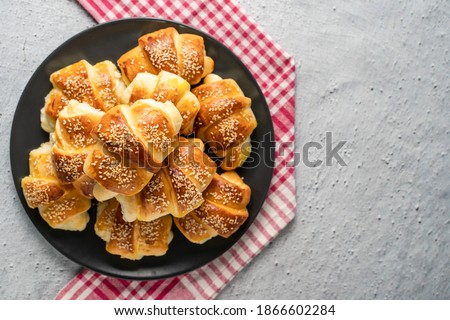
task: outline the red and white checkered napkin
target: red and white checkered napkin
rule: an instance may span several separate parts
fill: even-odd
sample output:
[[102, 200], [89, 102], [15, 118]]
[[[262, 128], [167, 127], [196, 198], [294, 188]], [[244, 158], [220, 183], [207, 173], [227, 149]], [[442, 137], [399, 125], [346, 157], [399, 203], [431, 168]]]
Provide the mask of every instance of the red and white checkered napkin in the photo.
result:
[[[278, 146], [276, 153], [276, 166], [269, 193], [259, 214], [250, 228], [234, 246], [220, 257], [201, 268], [186, 274], [172, 278], [154, 281], [133, 281], [110, 278], [85, 269], [66, 285], [57, 296], [57, 299], [210, 299], [215, 297], [235, 275], [247, 265], [294, 217], [296, 204], [295, 197], [295, 183], [294, 168], [285, 166], [293, 157], [295, 91], [295, 65], [292, 57], [287, 54], [236, 4], [232, 1], [175, 0], [171, 1], [161, 0], [152, 1], [138, 0], [119, 1], [115, 0], [77, 0], [99, 22], [128, 17], [138, 16], [155, 17], [179, 21], [205, 31], [226, 45], [240, 58], [253, 74], [262, 89], [270, 108], [275, 130], [275, 135]], [[288, 142], [282, 144], [283, 151], [279, 151], [282, 142]]]

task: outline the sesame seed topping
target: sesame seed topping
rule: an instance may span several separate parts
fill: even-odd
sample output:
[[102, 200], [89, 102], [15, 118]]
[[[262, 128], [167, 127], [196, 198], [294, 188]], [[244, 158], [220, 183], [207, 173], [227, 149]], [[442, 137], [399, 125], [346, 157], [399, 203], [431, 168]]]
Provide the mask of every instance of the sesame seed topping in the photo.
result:
[[137, 169], [126, 167], [121, 164], [117, 159], [111, 156], [105, 155], [98, 155], [98, 154], [93, 157], [94, 158], [91, 165], [97, 173], [97, 178], [102, 181], [107, 182], [113, 181], [115, 185], [119, 188], [123, 190], [127, 190], [132, 189], [137, 178], [138, 178]]
[[169, 166], [169, 174], [171, 178], [172, 184], [175, 190], [177, 197], [178, 205], [182, 208], [187, 212], [191, 211], [200, 203], [204, 201], [201, 193], [196, 187], [193, 182], [178, 169]]
[[164, 184], [161, 178], [160, 173], [156, 173], [147, 185], [143, 190], [144, 200], [146, 204], [150, 204], [153, 208], [153, 213], [158, 214], [164, 213], [167, 209], [170, 204], [164, 191]]
[[47, 204], [58, 199], [63, 194], [63, 190], [58, 187], [54, 184], [52, 184], [47, 181], [38, 180], [34, 180], [34, 181], [26, 183], [23, 186], [24, 190], [24, 194], [28, 203], [33, 207], [36, 207], [40, 205]]
[[43, 218], [53, 224], [59, 224], [66, 220], [69, 216], [71, 212], [75, 209], [79, 198], [75, 197], [68, 198], [60, 199], [58, 201], [51, 203], [45, 207], [45, 210], [42, 210]]
[[243, 195], [242, 194], [241, 190], [234, 186], [230, 184], [226, 183], [223, 184], [219, 184], [219, 188], [218, 192], [214, 191], [207, 192], [206, 196], [211, 199], [213, 199], [222, 203], [226, 205], [230, 203], [239, 204], [242, 200]]
[[209, 230], [205, 228], [204, 224], [203, 224], [195, 219], [192, 215], [193, 214], [187, 214], [187, 215], [183, 217], [178, 219], [177, 221], [182, 230], [189, 234], [189, 235], [194, 236], [201, 237], [206, 235], [209, 234]]
[[116, 218], [111, 235], [110, 241], [114, 241], [114, 244], [120, 249], [125, 250], [129, 252], [133, 252], [134, 248], [133, 239], [133, 235], [134, 227], [133, 223], [127, 222], [120, 218], [118, 219], [116, 215]]
[[238, 137], [238, 133], [236, 132], [236, 128], [238, 128], [239, 124], [239, 120], [232, 118], [226, 118], [219, 122], [217, 126], [217, 129], [220, 134], [220, 139], [219, 137], [215, 137], [215, 133], [212, 134], [216, 141], [223, 142], [223, 145], [224, 149], [228, 148], [232, 143], [236, 142]]
[[66, 132], [67, 133], [67, 137], [75, 149], [80, 148], [84, 148], [95, 143], [94, 138], [90, 134], [90, 127], [88, 122], [84, 124], [80, 118], [76, 117], [67, 118], [59, 119], [60, 123]]
[[149, 221], [150, 222], [140, 221], [138, 222], [140, 234], [140, 237], [146, 245], [152, 245], [156, 243], [157, 241], [161, 240], [162, 232], [164, 229], [164, 224], [162, 220], [160, 219], [155, 219], [157, 220]]
[[57, 82], [64, 84], [62, 90], [64, 95], [68, 97], [69, 100], [74, 99], [80, 102], [93, 102], [93, 96], [94, 92], [91, 84], [88, 78], [86, 70], [79, 70], [65, 79], [61, 77], [57, 78]]
[[153, 93], [151, 97], [153, 99], [157, 101], [162, 102], [170, 101], [175, 104], [178, 100], [178, 92], [177, 88], [164, 86], [159, 85]]
[[116, 153], [122, 155], [126, 153], [139, 154], [139, 143], [136, 137], [132, 133], [126, 124], [122, 123], [116, 123], [113, 119], [108, 125], [103, 128], [100, 124], [97, 128], [97, 134], [100, 140], [102, 140], [105, 144], [110, 152]]
[[83, 173], [83, 166], [87, 155], [83, 153], [78, 154], [68, 155], [60, 155], [54, 156], [55, 169], [59, 179], [65, 183], [69, 183], [74, 181], [80, 177]]
[[196, 77], [202, 74], [204, 67], [200, 60], [201, 58], [197, 50], [193, 45], [191, 40], [183, 41], [181, 48], [182, 59], [181, 60], [182, 68], [180, 74], [180, 76], [187, 80], [188, 82], [193, 80]]
[[236, 227], [239, 227], [242, 222], [246, 218], [236, 215], [231, 215], [221, 214], [221, 211], [213, 210], [210, 203], [204, 203], [198, 208], [194, 212], [200, 219], [200, 220], [215, 230], [220, 234], [228, 234], [235, 231]]
[[173, 47], [173, 42], [163, 34], [159, 34], [156, 40], [152, 38], [151, 40], [153, 40], [151, 44], [147, 43], [144, 47], [144, 51], [147, 53], [151, 63], [158, 71], [158, 72], [162, 70], [170, 72], [177, 74], [179, 73], [178, 66], [178, 61], [176, 52]]
[[225, 96], [231, 92], [232, 88], [229, 86], [227, 86], [225, 81], [222, 81], [218, 82], [214, 82], [216, 83], [202, 85], [192, 90], [192, 91], [197, 97], [200, 102], [202, 102], [212, 98], [214, 99], [219, 98]]
[[[193, 149], [196, 148], [192, 146], [188, 146], [187, 148], [191, 148], [195, 151], [183, 150], [178, 149], [180, 151], [173, 154], [174, 158], [174, 161], [193, 181], [197, 181], [200, 185], [202, 191], [206, 188], [207, 184], [215, 170], [211, 170], [211, 168], [207, 166], [207, 164], [204, 158], [199, 161], [196, 161], [193, 154], [199, 149]], [[186, 147], [180, 147], [185, 149]], [[214, 166], [212, 169], [215, 169]]]
[[169, 130], [169, 125], [168, 121], [165, 117], [159, 116], [161, 117], [152, 117], [150, 121], [141, 118], [138, 122], [138, 130], [151, 145], [155, 149], [164, 153], [165, 153], [172, 144], [173, 140], [173, 133], [171, 137], [172, 130]]

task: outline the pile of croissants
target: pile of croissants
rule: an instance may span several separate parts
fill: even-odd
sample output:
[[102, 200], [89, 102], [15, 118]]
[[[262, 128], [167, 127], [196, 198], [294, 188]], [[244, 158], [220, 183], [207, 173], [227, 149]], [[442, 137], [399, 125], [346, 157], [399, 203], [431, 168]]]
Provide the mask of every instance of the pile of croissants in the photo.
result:
[[[245, 162], [251, 150], [250, 136], [257, 123], [251, 108], [251, 99], [246, 97], [236, 82], [213, 74], [214, 62], [206, 53], [203, 38], [193, 34], [179, 34], [175, 28], [166, 28], [141, 36], [136, 47], [122, 55], [117, 62], [119, 69], [110, 61], [99, 62], [94, 65], [82, 60], [54, 72], [50, 77], [53, 88], [46, 97], [40, 120], [42, 129], [49, 133], [49, 140], [30, 152], [29, 162], [30, 174], [22, 179], [23, 192], [29, 208], [38, 208], [41, 217], [53, 228], [80, 232], [87, 227], [92, 199], [97, 200], [97, 213], [94, 227], [97, 235], [106, 242], [106, 250], [123, 258], [137, 260], [145, 256], [160, 256], [167, 252], [172, 236], [172, 222], [190, 242], [201, 244], [215, 236], [230, 237], [248, 218], [247, 206], [250, 200], [251, 190], [234, 170]], [[204, 152], [205, 142], [220, 160], [222, 174], [218, 174], [216, 163]]]

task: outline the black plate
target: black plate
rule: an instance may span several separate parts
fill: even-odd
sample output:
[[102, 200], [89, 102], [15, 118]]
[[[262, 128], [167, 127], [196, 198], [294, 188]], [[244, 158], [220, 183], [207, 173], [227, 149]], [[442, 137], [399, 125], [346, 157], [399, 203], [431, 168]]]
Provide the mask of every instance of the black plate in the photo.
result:
[[[273, 127], [269, 110], [261, 90], [252, 75], [239, 59], [227, 48], [209, 35], [185, 25], [165, 20], [141, 18], [137, 19], [125, 19], [99, 25], [78, 34], [61, 45], [41, 64], [31, 78], [23, 92], [17, 107], [12, 126], [10, 152], [13, 179], [20, 199], [26, 212], [36, 227], [49, 243], [67, 257], [80, 265], [101, 273], [112, 276], [131, 279], [154, 279], [170, 277], [193, 270], [211, 261], [222, 254], [238, 241], [251, 224], [259, 212], [268, 191], [273, 171], [274, 142], [263, 138], [269, 132], [273, 138]], [[51, 89], [49, 79], [50, 73], [84, 58], [93, 64], [106, 59], [116, 62], [123, 53], [135, 46], [140, 35], [170, 26], [174, 27], [181, 33], [191, 33], [200, 35], [204, 38], [207, 52], [215, 61], [215, 73], [225, 78], [232, 78], [236, 80], [246, 95], [252, 99], [252, 107], [258, 122], [258, 126], [252, 135], [253, 145], [252, 156], [260, 162], [256, 167], [248, 163], [237, 171], [253, 191], [249, 207], [249, 219], [234, 235], [227, 239], [217, 237], [201, 245], [192, 244], [174, 228], [174, 238], [166, 255], [161, 257], [146, 257], [139, 261], [131, 261], [106, 253], [105, 244], [95, 233], [93, 226], [95, 219], [95, 206], [90, 211], [91, 220], [84, 232], [71, 232], [51, 229], [41, 218], [37, 209], [30, 209], [26, 204], [20, 184], [23, 177], [29, 174], [28, 159], [30, 150], [37, 148], [42, 142], [48, 141], [48, 135], [40, 127], [39, 113], [44, 103], [44, 98]]]

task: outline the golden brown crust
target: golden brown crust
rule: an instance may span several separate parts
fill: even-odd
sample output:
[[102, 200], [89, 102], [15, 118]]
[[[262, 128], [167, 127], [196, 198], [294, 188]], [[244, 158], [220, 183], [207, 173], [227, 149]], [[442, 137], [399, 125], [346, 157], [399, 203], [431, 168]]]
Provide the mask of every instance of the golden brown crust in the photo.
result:
[[159, 256], [165, 254], [172, 236], [171, 232], [172, 220], [170, 216], [167, 216], [148, 222], [137, 221], [131, 222], [124, 221], [120, 205], [114, 198], [104, 203], [99, 203], [97, 218], [95, 225], [96, 234], [100, 236], [106, 243], [106, 250], [112, 254], [119, 255], [123, 258], [134, 260], [138, 260], [145, 256]]
[[127, 222], [123, 220], [122, 214], [119, 206], [115, 213], [115, 215], [113, 218], [113, 223], [110, 235], [110, 239], [106, 245], [106, 249], [109, 253], [119, 255], [124, 258], [132, 259], [137, 248], [136, 247], [137, 235], [136, 224]]
[[25, 198], [29, 207], [34, 208], [38, 207], [40, 205], [48, 204], [58, 199], [64, 195], [65, 191], [64, 187], [60, 183], [56, 176], [55, 168], [51, 159], [51, 146], [50, 142], [42, 144], [39, 148], [32, 150], [30, 153], [29, 161], [30, 175], [23, 178], [21, 183]]
[[135, 78], [138, 73], [147, 72], [152, 73], [156, 73], [150, 64], [143, 52], [139, 46], [137, 46], [124, 54], [119, 58], [118, 63], [120, 70], [121, 70], [124, 81], [128, 84]]
[[171, 107], [172, 112], [176, 112], [175, 117], [169, 116], [167, 113], [161, 112], [161, 107], [158, 102], [151, 100], [140, 100], [130, 107], [123, 105], [116, 106], [110, 110], [104, 115], [96, 129], [94, 130], [94, 134], [105, 146], [108, 151], [114, 154], [126, 164], [129, 164], [139, 168], [143, 168], [154, 173], [158, 171], [164, 159], [173, 149], [177, 145], [176, 135], [179, 130], [179, 126], [175, 122], [181, 122], [181, 118], [178, 112], [173, 105], [169, 105], [169, 102], [163, 105], [168, 111]]
[[216, 174], [208, 187], [204, 192], [205, 201], [203, 205], [193, 212], [201, 221], [211, 227], [221, 236], [226, 238], [232, 235], [246, 220], [248, 216], [247, 206], [250, 200], [251, 194], [251, 190], [249, 186], [244, 183], [237, 173], [232, 170], [221, 175]]
[[204, 84], [200, 85], [192, 90], [192, 91], [197, 97], [202, 104], [209, 101], [217, 99], [219, 97], [243, 97], [244, 95], [242, 91], [236, 82], [232, 79], [222, 79], [212, 82], [208, 82]]
[[84, 230], [89, 219], [87, 212], [92, 204], [90, 200], [80, 195], [76, 189], [70, 188], [64, 195], [53, 202], [38, 207], [40, 214], [45, 221], [53, 228], [67, 230], [75, 230], [79, 231]]
[[56, 120], [58, 116], [60, 111], [66, 106], [68, 105], [69, 101], [69, 99], [64, 95], [63, 94], [61, 90], [57, 89], [52, 89], [49, 93], [46, 98], [46, 103], [44, 107], [45, 109], [46, 114], [51, 118]]
[[[70, 184], [85, 176], [83, 169], [86, 158], [91, 149], [97, 142], [90, 133], [97, 125], [104, 113], [91, 107], [85, 103], [80, 103], [75, 100], [71, 100], [68, 105], [60, 112], [58, 120], [56, 122], [54, 137], [54, 144], [52, 148], [52, 158], [58, 179], [64, 184]], [[78, 188], [81, 193], [90, 198], [92, 193], [85, 188]], [[81, 183], [77, 185], [81, 187]]]
[[211, 202], [207, 200], [204, 204], [194, 211], [193, 214], [197, 216], [202, 222], [209, 226], [217, 232], [221, 236], [227, 238], [237, 231], [241, 225], [245, 222], [248, 217], [248, 213], [247, 209], [231, 209]]
[[177, 51], [175, 45], [175, 41], [174, 36], [179, 34], [174, 28], [170, 27], [171, 28], [162, 29], [149, 34], [145, 34], [138, 39], [139, 46], [149, 61], [154, 70], [152, 73], [157, 74], [162, 70], [176, 74], [179, 74]]
[[185, 215], [203, 203], [204, 199], [203, 199], [201, 191], [197, 187], [192, 180], [187, 177], [178, 167], [169, 166], [169, 174], [171, 178], [173, 189], [174, 189], [177, 202], [178, 212], [174, 215], [179, 217]]
[[253, 131], [257, 125], [256, 119], [251, 109], [251, 99], [244, 96], [243, 92], [235, 81], [231, 79], [222, 79], [216, 75], [210, 74], [205, 79], [205, 83], [192, 90], [200, 102], [200, 109], [195, 124], [197, 137], [204, 141], [209, 143], [211, 150], [219, 156], [225, 158], [221, 169], [228, 170], [233, 170], [244, 163], [250, 152], [249, 138]]
[[71, 65], [65, 67], [51, 74], [50, 79], [54, 87], [60, 89], [64, 95], [70, 100], [73, 99], [78, 101], [87, 103], [95, 108], [99, 107], [95, 94], [95, 90], [89, 78], [89, 69], [93, 67], [85, 60], [81, 60]]
[[216, 165], [203, 151], [202, 146], [198, 146], [185, 138], [180, 137], [179, 145], [166, 161], [167, 167], [162, 167], [152, 178], [148, 184], [144, 187], [140, 193], [132, 197], [117, 196], [117, 200], [121, 203], [125, 221], [131, 221], [138, 220], [143, 221], [151, 221], [165, 215], [171, 214], [175, 217], [180, 217], [184, 216], [199, 206], [204, 202], [202, 193], [212, 179], [216, 171]]
[[190, 241], [194, 243], [201, 244], [209, 240], [213, 237], [217, 235], [217, 232], [206, 224], [201, 221], [196, 215], [191, 212], [185, 216], [181, 218], [173, 218], [175, 224], [181, 233]]
[[203, 151], [203, 150], [187, 139], [180, 137], [179, 146], [168, 158], [169, 169], [169, 173], [177, 202], [177, 212], [172, 215], [181, 217], [198, 207], [204, 200], [202, 194], [203, 190], [207, 187], [216, 171], [216, 165]]
[[248, 138], [256, 127], [256, 123], [252, 110], [248, 108], [239, 112], [235, 113], [226, 118], [222, 119], [206, 129], [203, 135], [204, 139], [210, 146], [211, 150], [215, 152], [219, 156], [224, 156], [224, 154], [227, 150], [240, 144]]
[[192, 179], [198, 189], [202, 192], [209, 184], [213, 178], [217, 168], [215, 163], [208, 155], [204, 153], [202, 149], [194, 146], [192, 142], [180, 137], [179, 146], [169, 157], [169, 165], [173, 168], [178, 168], [188, 177]]
[[83, 196], [74, 188], [70, 184], [64, 185], [57, 179], [55, 169], [51, 158], [51, 143], [48, 142], [43, 144], [38, 148], [30, 152], [29, 167], [30, 165], [30, 175], [22, 179], [22, 187], [27, 204], [32, 208], [38, 208], [43, 219], [53, 228], [68, 230], [75, 230], [80, 231], [84, 229], [89, 219], [87, 212], [90, 206], [90, 200]]
[[237, 231], [241, 225], [245, 222], [248, 216], [247, 206], [250, 200], [251, 190], [233, 170], [222, 174], [223, 175], [215, 174], [211, 182], [203, 193], [205, 201], [197, 208], [181, 219], [174, 219], [175, 224], [188, 240], [195, 243], [202, 243], [208, 240], [217, 234], [223, 237], [227, 238]]
[[99, 109], [103, 111], [107, 111], [119, 103], [119, 99], [118, 90], [116, 90], [116, 84], [118, 80], [116, 79], [114, 74], [117, 69], [111, 61], [106, 60], [98, 63], [93, 66], [93, 71], [91, 75], [91, 80], [94, 86], [96, 98], [98, 105], [97, 109]]
[[104, 145], [105, 148], [119, 159], [123, 159], [125, 163], [133, 164], [137, 167], [145, 168], [151, 172], [156, 172], [159, 167], [157, 163], [152, 166], [147, 162], [150, 160], [145, 146], [135, 134], [131, 131], [130, 126], [122, 111], [123, 108], [130, 108], [127, 106], [120, 105], [111, 109], [104, 115], [93, 133]]
[[[178, 134], [180, 126], [174, 126], [174, 120], [164, 113], [157, 109], [149, 108], [149, 104], [143, 103], [143, 101], [153, 101], [151, 100], [141, 100], [134, 104], [131, 109], [130, 116], [137, 121], [134, 122], [136, 133], [144, 139], [150, 147], [152, 153], [164, 154], [163, 158], [155, 159], [156, 160], [163, 161], [166, 156], [173, 150], [173, 146], [178, 144], [177, 143], [176, 135]], [[178, 112], [172, 103], [166, 101], [163, 108], [170, 108], [177, 113], [177, 122], [182, 120]]]
[[118, 103], [118, 97], [115, 91], [115, 84], [116, 80], [111, 73], [109, 62], [101, 62], [95, 65], [94, 67], [84, 60], [75, 63], [53, 73], [50, 77], [50, 79], [55, 88], [60, 89], [65, 97], [69, 100], [73, 99], [79, 102], [85, 102], [97, 109], [105, 111]]
[[224, 97], [211, 100], [203, 103], [202, 107], [199, 112], [196, 120], [197, 126], [205, 126], [210, 125], [218, 121], [228, 117], [234, 113], [249, 107], [251, 104], [251, 99], [241, 96], [231, 96], [229, 97]]
[[87, 175], [83, 174], [77, 180], [73, 181], [73, 185], [81, 194], [90, 199], [94, 198], [93, 190], [96, 183], [93, 179], [89, 178]]
[[155, 101], [164, 102], [169, 101], [173, 103], [179, 111], [182, 118], [182, 122], [180, 130], [180, 134], [187, 135], [193, 132], [193, 124], [196, 116], [200, 108], [200, 105], [196, 97], [190, 91], [190, 86], [188, 82], [182, 78], [174, 74], [162, 70], [157, 76], [149, 73], [141, 73], [137, 75], [124, 92], [122, 102], [131, 104], [142, 99], [154, 99]]
[[65, 191], [64, 190], [57, 181], [39, 178], [35, 178], [28, 176], [23, 178], [21, 184], [25, 198], [29, 207], [34, 208], [38, 207], [39, 205], [48, 204], [55, 201], [61, 197], [62, 197]]
[[92, 179], [108, 190], [125, 195], [133, 195], [141, 191], [150, 180], [153, 174], [141, 168], [133, 168], [125, 166], [122, 162], [110, 155], [105, 153], [101, 145], [96, 145], [89, 154], [84, 165], [84, 172]]
[[157, 74], [161, 71], [167, 71], [178, 75], [184, 78], [191, 84], [198, 84], [202, 78], [211, 73], [214, 67], [214, 61], [209, 57], [206, 54], [203, 38], [199, 36], [191, 34], [179, 34], [176, 29], [169, 27], [170, 28], [161, 29], [151, 33], [143, 35], [138, 39], [138, 46], [127, 52], [119, 58], [118, 64], [127, 83], [133, 81], [137, 74], [141, 72], [148, 72], [153, 74]]
[[148, 256], [159, 256], [163, 255], [167, 252], [169, 243], [172, 237], [171, 229], [172, 225], [172, 219], [168, 214], [158, 219], [146, 222], [147, 221], [142, 221], [136, 222], [138, 226], [138, 241], [139, 251], [141, 255]]
[[147, 221], [154, 220], [154, 217], [158, 217], [169, 214], [169, 213], [174, 211], [174, 196], [170, 179], [167, 168], [163, 167], [159, 172], [155, 174], [148, 184], [145, 186], [140, 195], [142, 203], [140, 203], [141, 209], [138, 220]]
[[63, 183], [67, 184], [72, 183], [83, 175], [84, 175], [83, 168], [85, 160], [87, 156], [88, 152], [66, 151], [56, 146], [52, 147], [52, 158], [55, 165], [56, 173], [59, 180]]
[[233, 171], [231, 171], [232, 177], [227, 179], [226, 180], [228, 172], [221, 175], [215, 174], [214, 177], [208, 187], [203, 194], [205, 199], [220, 205], [236, 209], [241, 209], [246, 207], [250, 201], [251, 193], [250, 187], [244, 183], [238, 175]]
[[179, 37], [179, 44], [178, 48], [182, 48], [178, 52], [179, 61], [182, 61], [179, 65], [179, 75], [191, 83], [196, 83], [200, 82], [204, 72], [205, 68], [205, 51], [203, 38], [199, 36], [191, 34], [184, 34]]
[[100, 110], [104, 111], [108, 110], [119, 103], [119, 99], [125, 86], [120, 78], [120, 74], [115, 65], [111, 62], [106, 60], [98, 63], [93, 66], [84, 60], [80, 61], [61, 69], [51, 74], [50, 79], [54, 87], [47, 96], [44, 107], [41, 111], [41, 127], [46, 131], [51, 133], [54, 129], [54, 125], [58, 117], [61, 110], [68, 105], [70, 100], [75, 100], [81, 103], [87, 103], [94, 108]]

